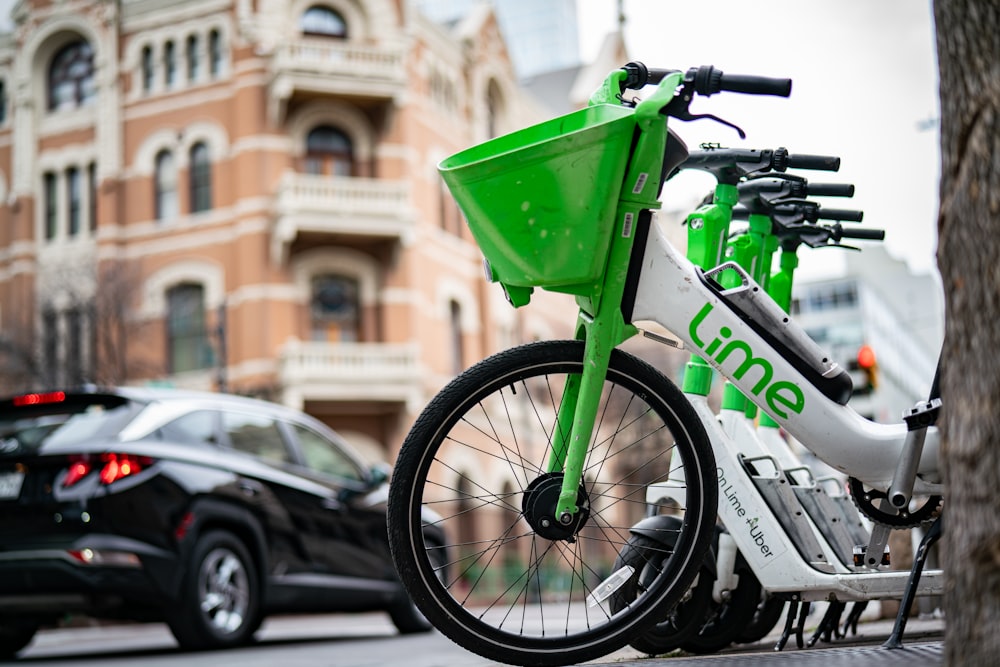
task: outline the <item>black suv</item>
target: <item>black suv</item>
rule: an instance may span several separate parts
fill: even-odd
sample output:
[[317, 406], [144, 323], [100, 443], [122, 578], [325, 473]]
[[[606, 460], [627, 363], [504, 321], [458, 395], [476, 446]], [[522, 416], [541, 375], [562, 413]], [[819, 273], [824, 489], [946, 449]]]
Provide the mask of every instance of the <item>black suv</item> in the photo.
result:
[[[69, 612], [110, 619], [165, 621], [183, 649], [224, 648], [248, 642], [267, 614], [386, 610], [401, 633], [425, 631], [431, 628], [409, 600], [395, 574], [388, 547], [384, 504], [387, 474], [385, 467], [367, 467], [336, 433], [308, 415], [274, 404], [236, 396], [149, 388], [120, 388], [111, 390], [55, 391], [0, 399], [0, 659], [11, 656], [28, 644], [39, 627], [55, 624]], [[429, 532], [435, 517], [426, 517]]]

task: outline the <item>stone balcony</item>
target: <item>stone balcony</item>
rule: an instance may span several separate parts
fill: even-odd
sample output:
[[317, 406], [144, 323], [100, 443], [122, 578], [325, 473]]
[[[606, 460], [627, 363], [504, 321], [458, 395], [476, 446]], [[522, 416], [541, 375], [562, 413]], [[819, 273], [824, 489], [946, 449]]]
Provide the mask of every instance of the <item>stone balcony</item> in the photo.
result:
[[290, 99], [296, 96], [313, 98], [319, 95], [332, 95], [354, 99], [359, 102], [366, 100], [385, 102], [395, 100], [403, 91], [406, 81], [404, 50], [401, 45], [373, 45], [321, 39], [304, 39], [277, 45], [271, 56], [269, 71], [269, 95], [272, 117], [279, 122]]
[[272, 235], [272, 256], [279, 264], [287, 258], [289, 246], [302, 235], [320, 235], [338, 237], [341, 241], [400, 240], [413, 229], [413, 215], [411, 210], [408, 182], [395, 180], [326, 176], [287, 172], [280, 182], [275, 202]]
[[286, 395], [294, 396], [297, 402], [308, 400], [323, 401], [379, 402], [413, 403], [419, 398], [420, 372], [417, 346], [412, 343], [341, 343], [292, 341], [285, 343], [280, 353], [280, 381], [285, 388]]

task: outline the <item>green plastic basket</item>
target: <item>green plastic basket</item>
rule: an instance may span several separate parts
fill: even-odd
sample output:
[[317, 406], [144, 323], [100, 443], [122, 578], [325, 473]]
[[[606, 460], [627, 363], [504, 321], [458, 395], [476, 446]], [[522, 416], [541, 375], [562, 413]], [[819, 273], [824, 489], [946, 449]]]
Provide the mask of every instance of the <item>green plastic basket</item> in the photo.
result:
[[594, 282], [602, 274], [614, 224], [614, 217], [628, 159], [635, 123], [634, 109], [613, 105], [595, 105], [488, 141], [444, 159], [438, 168], [467, 219], [473, 235], [490, 264], [495, 278], [504, 284], [528, 287], [557, 287]]

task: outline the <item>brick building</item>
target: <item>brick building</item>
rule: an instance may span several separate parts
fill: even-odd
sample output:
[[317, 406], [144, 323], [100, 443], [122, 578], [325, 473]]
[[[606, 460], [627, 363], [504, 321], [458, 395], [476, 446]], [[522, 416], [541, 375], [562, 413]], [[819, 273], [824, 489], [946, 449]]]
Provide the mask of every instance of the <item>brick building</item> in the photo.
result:
[[545, 305], [544, 294], [525, 312], [513, 311], [483, 277], [480, 254], [434, 167], [441, 158], [478, 141], [540, 120], [542, 111], [519, 89], [493, 13], [483, 6], [451, 26], [430, 22], [403, 0], [19, 0], [12, 11], [13, 31], [0, 37], [0, 371], [3, 393], [84, 382], [115, 384], [157, 383], [258, 395], [304, 409], [339, 430], [370, 457], [392, 460], [410, 424], [427, 400], [457, 371], [496, 350], [531, 338], [552, 336], [574, 320]]

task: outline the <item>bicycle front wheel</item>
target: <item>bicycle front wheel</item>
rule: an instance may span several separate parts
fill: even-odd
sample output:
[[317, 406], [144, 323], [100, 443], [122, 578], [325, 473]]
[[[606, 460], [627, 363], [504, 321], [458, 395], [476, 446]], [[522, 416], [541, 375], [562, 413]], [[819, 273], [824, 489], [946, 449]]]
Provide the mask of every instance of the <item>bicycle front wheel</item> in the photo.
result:
[[[631, 638], [656, 624], [689, 590], [713, 536], [717, 502], [714, 456], [702, 424], [681, 391], [653, 367], [620, 350], [613, 351], [577, 500], [580, 512], [570, 528], [550, 520], [562, 483], [562, 472], [548, 470], [557, 416], [567, 380], [583, 370], [583, 344], [575, 340], [533, 343], [494, 355], [459, 375], [431, 401], [412, 428], [399, 454], [390, 488], [388, 508], [390, 544], [397, 570], [413, 601], [441, 632], [468, 650], [492, 660], [526, 666], [566, 665], [597, 658], [626, 645]], [[660, 552], [646, 567], [615, 566], [616, 557], [629, 541], [631, 527], [647, 515], [647, 490], [653, 488], [658, 499], [666, 492], [675, 502], [654, 505], [679, 518], [669, 555]], [[615, 592], [642, 574], [641, 594], [623, 604]]]

